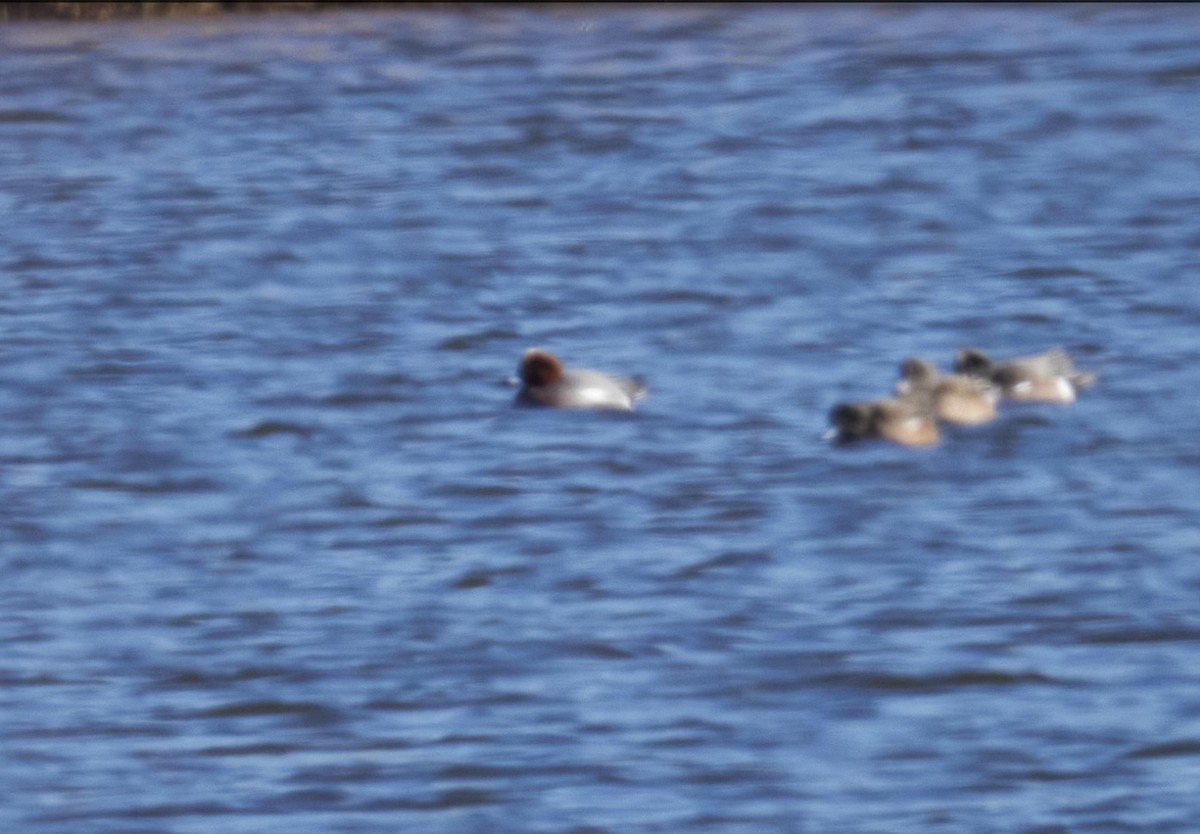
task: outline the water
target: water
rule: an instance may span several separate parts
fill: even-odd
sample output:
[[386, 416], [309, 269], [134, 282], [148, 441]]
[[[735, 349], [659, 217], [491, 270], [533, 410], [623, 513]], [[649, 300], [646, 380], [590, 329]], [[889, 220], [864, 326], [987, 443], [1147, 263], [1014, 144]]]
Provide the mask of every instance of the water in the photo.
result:
[[[1195, 416], [1200, 378], [1200, 13], [1187, 6], [902, 7], [764, 6], [367, 11], [145, 23], [8, 25], [0, 35], [0, 831], [141, 834], [320, 832], [1192, 832], [1200, 809], [1200, 577]], [[830, 405], [886, 393], [907, 354], [946, 362], [966, 343], [1003, 355], [1063, 345], [1101, 379], [1076, 405], [1010, 408], [998, 424], [949, 433], [935, 450], [829, 446], [821, 437]], [[529, 345], [550, 347], [571, 363], [645, 376], [653, 391], [636, 415], [513, 412], [508, 378]]]

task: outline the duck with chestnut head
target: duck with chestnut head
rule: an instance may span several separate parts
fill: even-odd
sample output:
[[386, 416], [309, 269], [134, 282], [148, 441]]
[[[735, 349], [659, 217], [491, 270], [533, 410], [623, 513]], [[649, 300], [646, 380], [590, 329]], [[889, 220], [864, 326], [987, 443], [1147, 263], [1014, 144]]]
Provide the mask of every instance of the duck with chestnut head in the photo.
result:
[[641, 381], [594, 370], [579, 368], [567, 368], [557, 356], [541, 348], [530, 348], [523, 353], [518, 372], [521, 386], [514, 400], [514, 406], [551, 408], [632, 410], [635, 404], [645, 396], [647, 388]]

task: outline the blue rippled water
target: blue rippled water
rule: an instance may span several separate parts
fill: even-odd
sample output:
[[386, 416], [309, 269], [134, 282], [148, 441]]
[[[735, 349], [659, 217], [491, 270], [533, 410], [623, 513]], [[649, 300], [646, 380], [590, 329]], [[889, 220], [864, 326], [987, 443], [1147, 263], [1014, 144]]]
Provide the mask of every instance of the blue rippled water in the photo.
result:
[[[1195, 425], [1200, 385], [1200, 14], [1187, 5], [907, 6], [551, 6], [346, 11], [156, 22], [8, 24], [0, 34], [0, 830], [158, 834], [322, 832], [1192, 832], [1200, 809], [1200, 506]], [[941, 362], [968, 343], [1003, 356], [1062, 345], [1101, 376], [1074, 406], [1013, 406], [994, 425], [948, 432], [934, 450], [830, 445], [821, 438], [833, 403], [886, 394], [908, 354]], [[652, 392], [637, 414], [513, 411], [510, 376], [529, 345], [549, 347], [570, 363], [645, 376]]]

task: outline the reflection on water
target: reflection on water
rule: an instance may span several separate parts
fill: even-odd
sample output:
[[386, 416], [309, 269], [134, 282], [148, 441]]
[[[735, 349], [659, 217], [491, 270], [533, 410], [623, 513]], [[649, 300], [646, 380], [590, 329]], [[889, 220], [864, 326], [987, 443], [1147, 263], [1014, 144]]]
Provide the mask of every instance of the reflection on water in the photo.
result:
[[[1187, 6], [890, 7], [770, 5], [425, 9], [101, 24], [19, 24], [0, 29], [0, 616], [0, 824], [13, 831], [274, 832], [315, 825], [328, 831], [604, 831], [1191, 830], [1198, 701], [1189, 658], [1198, 633], [1192, 400], [1198, 379], [1196, 256], [1198, 15]], [[820, 438], [832, 403], [886, 394], [905, 355], [947, 363], [964, 343], [1003, 355], [1063, 345], [1101, 378], [1074, 406], [1011, 405], [996, 424], [948, 431], [934, 450], [830, 446]], [[645, 375], [652, 392], [635, 415], [512, 411], [509, 378], [529, 345], [547, 346], [574, 364]]]

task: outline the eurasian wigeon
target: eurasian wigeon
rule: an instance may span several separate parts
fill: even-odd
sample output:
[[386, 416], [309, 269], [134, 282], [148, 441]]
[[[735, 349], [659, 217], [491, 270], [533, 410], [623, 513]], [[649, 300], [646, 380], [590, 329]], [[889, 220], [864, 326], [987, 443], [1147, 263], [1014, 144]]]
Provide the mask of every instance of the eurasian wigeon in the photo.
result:
[[834, 440], [843, 443], [864, 439], [884, 439], [907, 446], [930, 446], [938, 443], [940, 435], [935, 417], [928, 405], [917, 399], [905, 397], [882, 399], [853, 403], [841, 403], [834, 406], [830, 413], [831, 433]]
[[586, 369], [565, 369], [560, 359], [550, 352], [537, 348], [530, 348], [523, 354], [518, 371], [521, 387], [514, 400], [514, 405], [520, 407], [535, 407], [632, 410], [634, 406], [646, 393], [646, 386], [637, 380]]
[[1073, 403], [1079, 390], [1092, 384], [1096, 377], [1096, 373], [1077, 370], [1070, 356], [1060, 349], [1053, 349], [1039, 354], [995, 361], [978, 349], [968, 347], [957, 351], [954, 368], [957, 372], [986, 379], [997, 385], [1005, 397], [1013, 400]]
[[1000, 389], [985, 378], [960, 374], [941, 374], [932, 363], [918, 358], [906, 358], [901, 365], [900, 372], [901, 379], [896, 383], [896, 394], [924, 399], [940, 420], [961, 425], [977, 425], [997, 418], [997, 403], [1000, 398]]

